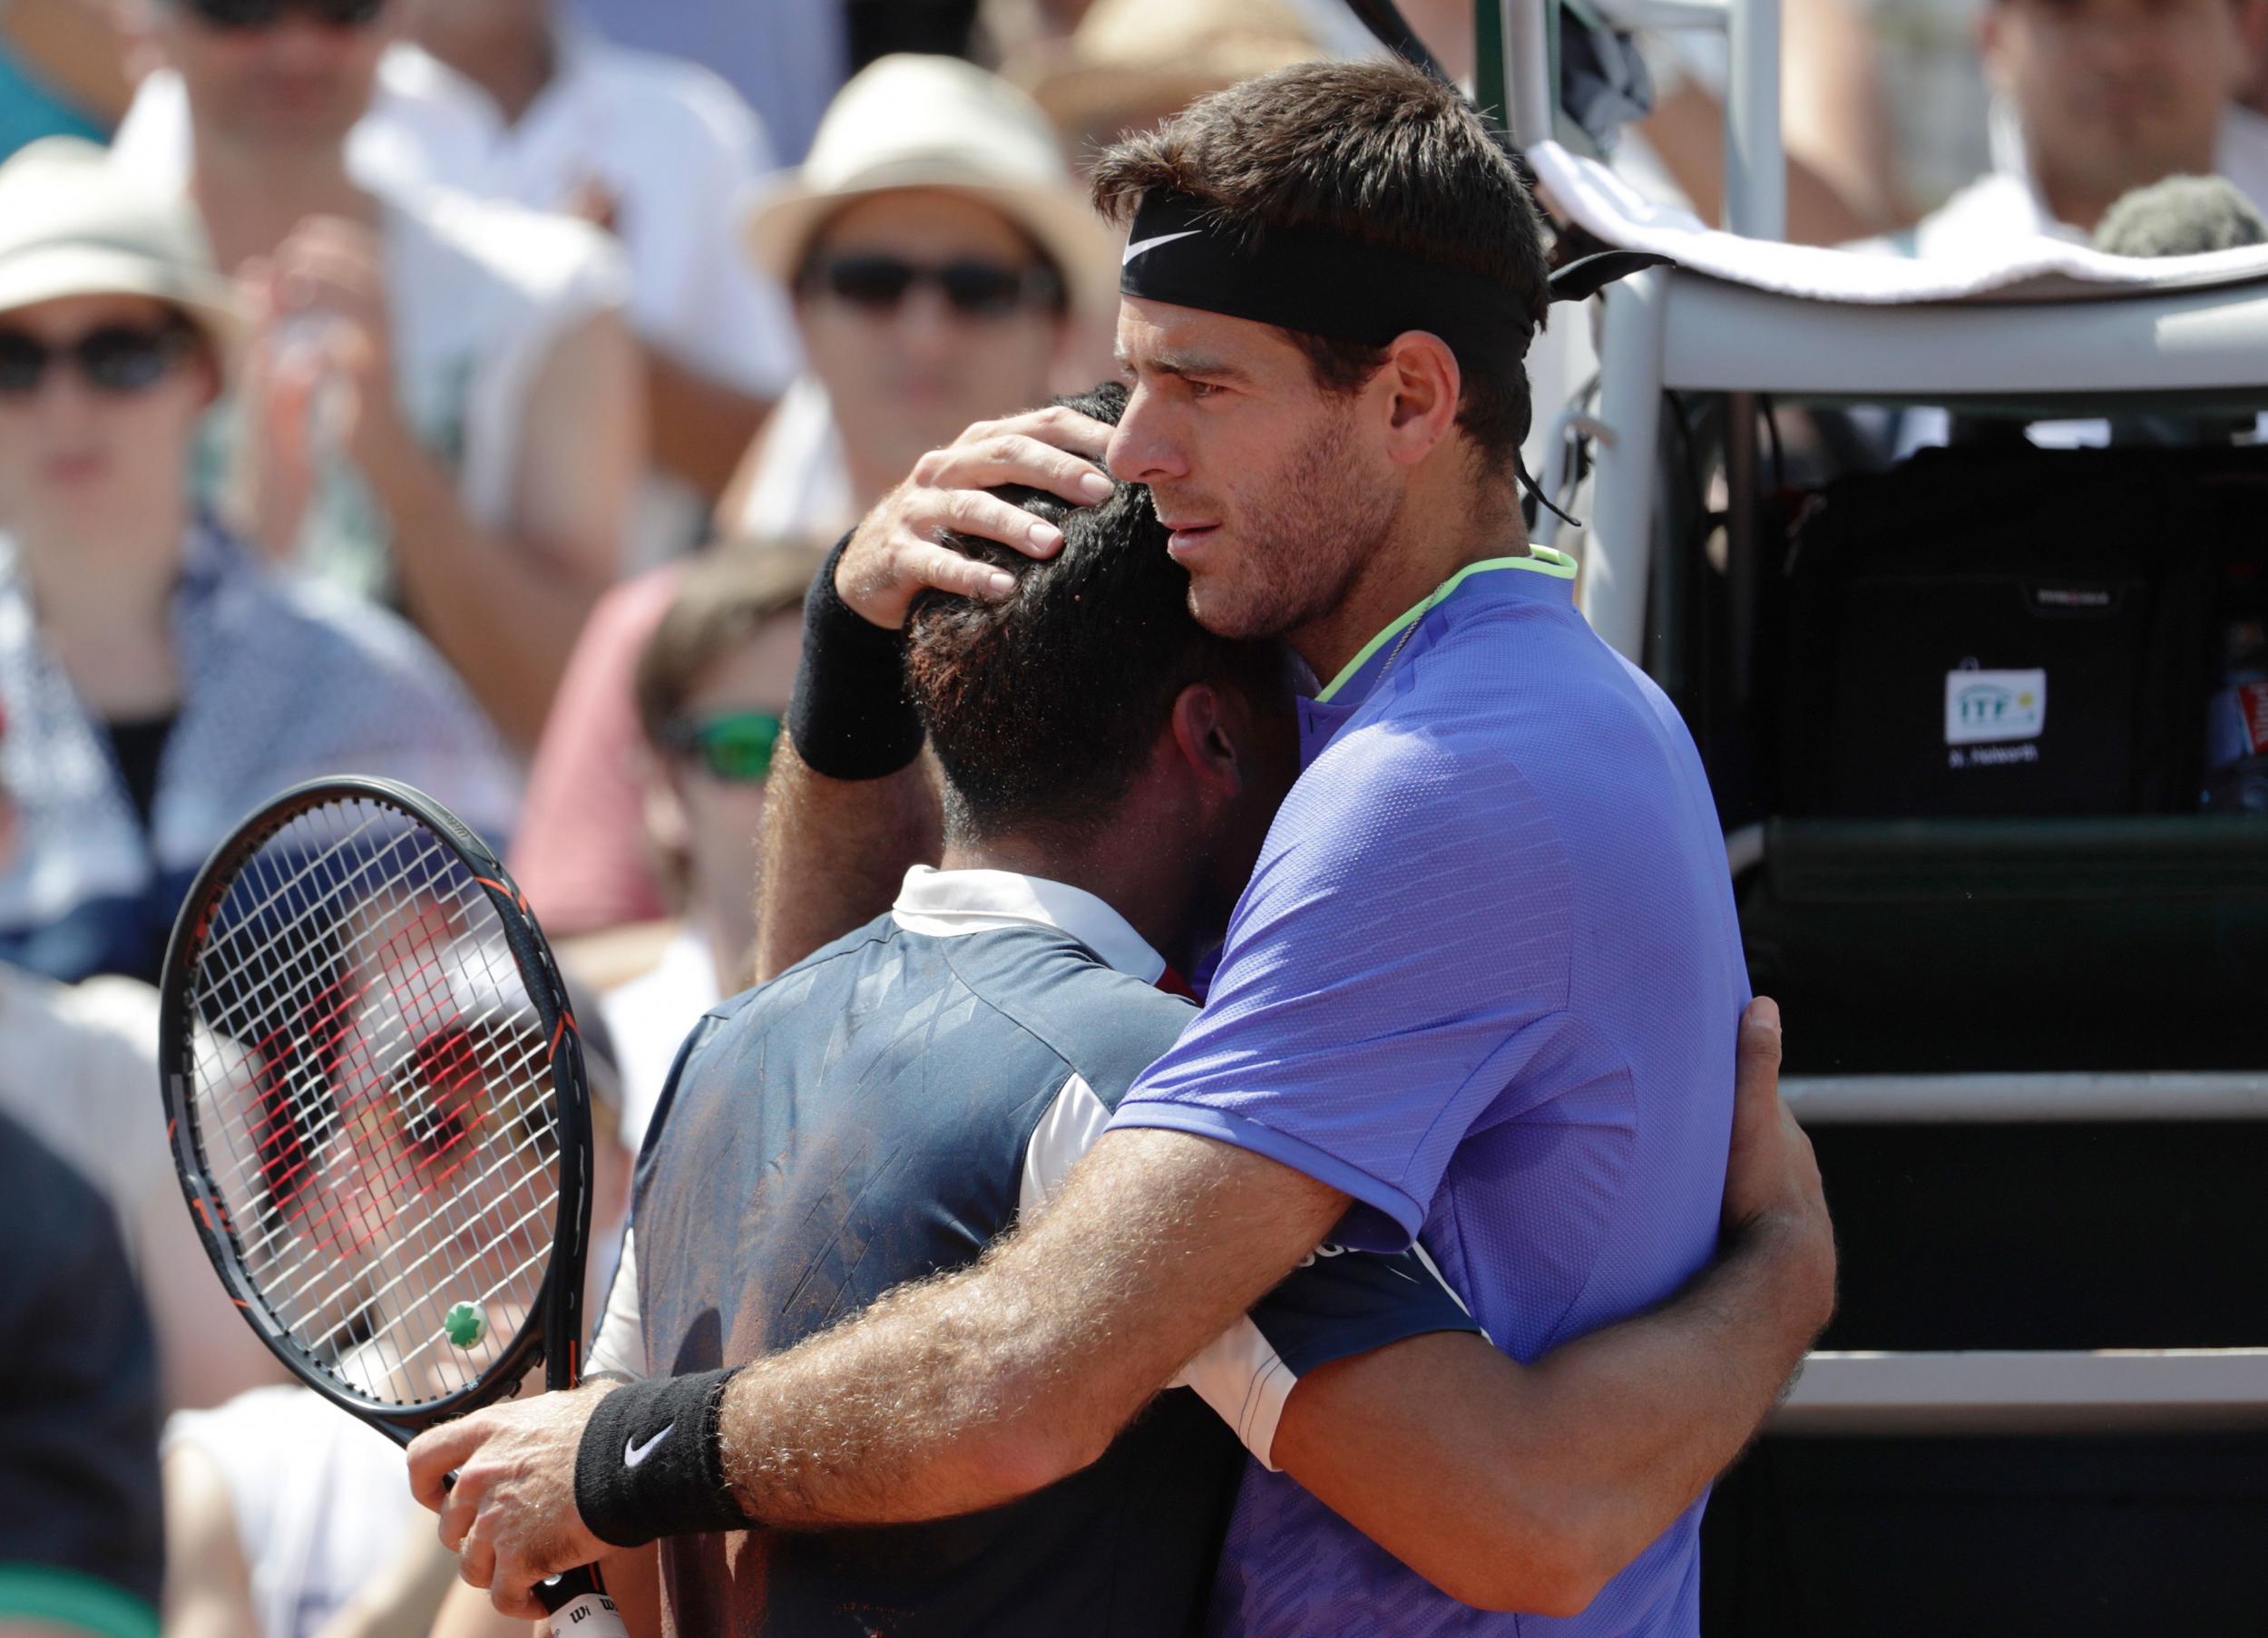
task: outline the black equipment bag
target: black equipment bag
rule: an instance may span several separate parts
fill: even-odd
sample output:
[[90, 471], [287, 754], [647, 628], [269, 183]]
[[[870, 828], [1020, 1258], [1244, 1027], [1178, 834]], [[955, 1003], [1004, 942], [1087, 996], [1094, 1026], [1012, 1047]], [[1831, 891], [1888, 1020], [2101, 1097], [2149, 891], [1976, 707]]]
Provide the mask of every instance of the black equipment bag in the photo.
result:
[[2198, 804], [2214, 590], [2231, 553], [2257, 552], [2268, 539], [2268, 449], [2049, 450], [2001, 446], [1928, 450], [1885, 473], [1854, 475], [1830, 484], [1794, 531], [1785, 586], [1790, 641], [1781, 689], [1780, 814], [1820, 817], [2040, 817], [2191, 812]]
[[2268, 1050], [2268, 823], [2198, 813], [2213, 653], [2235, 586], [2268, 561], [2268, 449], [2043, 450], [2023, 446], [1931, 450], [1896, 469], [1833, 483], [1794, 528], [1784, 602], [1785, 650], [1771, 783], [1779, 792], [1762, 860], [1737, 889], [1753, 983], [1789, 1008], [1792, 1071], [1840, 1073], [2252, 1068]]

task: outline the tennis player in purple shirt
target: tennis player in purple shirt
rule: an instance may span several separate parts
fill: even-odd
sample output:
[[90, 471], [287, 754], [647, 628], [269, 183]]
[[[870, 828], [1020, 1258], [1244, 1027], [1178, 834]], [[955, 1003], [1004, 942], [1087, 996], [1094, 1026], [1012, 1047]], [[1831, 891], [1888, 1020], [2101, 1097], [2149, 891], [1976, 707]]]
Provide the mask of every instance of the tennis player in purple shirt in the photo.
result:
[[[1282, 809], [1234, 920], [1205, 1011], [1118, 1107], [1113, 1127], [1179, 1131], [1241, 1147], [1329, 1185], [1351, 1202], [1334, 1236], [1359, 1250], [1423, 1243], [1491, 1340], [1521, 1361], [1669, 1296], [1715, 1253], [1732, 1098], [1722, 1072], [1748, 991], [1724, 854], [1704, 774], [1686, 727], [1657, 687], [1603, 645], [1569, 605], [1573, 564], [1544, 552], [1470, 564], [1380, 635], [1308, 708], [1316, 753]], [[1213, 1606], [1217, 1629], [1251, 1634], [1493, 1631], [1482, 1616], [1454, 1607], [1283, 1474], [1246, 1471]], [[1607, 1586], [1571, 1631], [1692, 1633], [1698, 1627], [1698, 1503]]]
[[[1245, 83], [1106, 153], [1094, 174], [1097, 203], [1129, 229], [1118, 344], [1133, 395], [1116, 430], [1055, 410], [981, 425], [930, 457], [850, 538], [830, 583], [868, 637], [810, 626], [794, 746], [777, 775], [766, 848], [815, 884], [767, 900], [761, 964], [771, 971], [884, 907], [928, 819], [885, 697], [848, 710], [822, 681], [850, 645], [885, 639], [922, 588], [1000, 596], [1005, 576], [939, 543], [954, 530], [1048, 555], [1061, 536], [989, 489], [1022, 483], [1090, 501], [1108, 492], [1090, 462], [1149, 487], [1202, 624], [1228, 637], [1284, 637], [1322, 684], [1305, 708], [1309, 759], [1236, 911], [1204, 1012], [1138, 1086], [1051, 1205], [963, 1272], [899, 1291], [849, 1324], [732, 1373], [613, 1390], [682, 1397], [709, 1458], [685, 1477], [632, 1476], [593, 1441], [590, 1391], [484, 1413], [419, 1442], [412, 1469], [473, 1581], [517, 1614], [534, 1577], [598, 1554], [574, 1502], [579, 1485], [640, 1487], [659, 1534], [715, 1514], [782, 1527], [931, 1517], [999, 1504], [1082, 1467], [1194, 1354], [1322, 1243], [1430, 1249], [1515, 1371], [1586, 1369], [1584, 1337], [1664, 1302], [1731, 1239], [1774, 1248], [1774, 1276], [1717, 1369], [1650, 1383], [1672, 1412], [1560, 1429], [1560, 1456], [1582, 1464], [1655, 1452], [1691, 1505], [1658, 1540], [1569, 1580], [1549, 1602], [1570, 1632], [1690, 1633], [1697, 1629], [1697, 1517], [1707, 1482], [1756, 1427], [1832, 1306], [1833, 1245], [1807, 1145], [1782, 1111], [1734, 1131], [1730, 1083], [1747, 989], [1713, 804], [1690, 736], [1657, 689], [1595, 639], [1571, 607], [1572, 563], [1524, 544], [1515, 455], [1530, 414], [1521, 357], [1549, 299], [1538, 219], [1511, 164], [1455, 93], [1398, 64], [1313, 64]], [[1380, 1498], [1334, 1515], [1280, 1474], [1248, 1473], [1224, 1555], [1211, 1624], [1224, 1633], [1557, 1632], [1501, 1604], [1491, 1509], [1425, 1483], [1424, 1439], [1363, 1448]], [[1364, 1442], [1363, 1428], [1288, 1416], [1276, 1441], [1276, 1465], [1296, 1473], [1302, 1438]], [[1475, 1567], [1451, 1593], [1404, 1567], [1453, 1533]], [[1501, 1437], [1462, 1397], [1450, 1439]], [[1727, 1193], [1727, 1136], [1745, 1152]], [[1590, 1521], [1553, 1521], [1576, 1544]]]

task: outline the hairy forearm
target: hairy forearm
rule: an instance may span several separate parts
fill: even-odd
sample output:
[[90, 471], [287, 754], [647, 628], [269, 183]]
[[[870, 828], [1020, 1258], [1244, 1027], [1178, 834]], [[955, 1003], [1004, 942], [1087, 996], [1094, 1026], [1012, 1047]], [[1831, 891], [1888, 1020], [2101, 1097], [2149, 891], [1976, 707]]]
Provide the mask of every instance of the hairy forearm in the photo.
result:
[[1753, 1432], [1824, 1316], [1815, 1233], [1806, 1240], [1767, 1222], [1750, 1230], [1685, 1293], [1665, 1308], [1580, 1338], [1524, 1368], [1472, 1334], [1430, 1335], [1323, 1367], [1303, 1378], [1285, 1408], [1271, 1454], [1286, 1473], [1442, 1591], [1469, 1604], [1571, 1615], [1685, 1510]]
[[903, 1522], [951, 1516], [1007, 1502], [1085, 1465], [1144, 1398], [1138, 1389], [1132, 1405], [1062, 1402], [1044, 1349], [1058, 1329], [1019, 1300], [1012, 1257], [892, 1293], [847, 1327], [740, 1372], [727, 1395], [719, 1420], [725, 1473], [738, 1503], [753, 1520], [786, 1527]]
[[582, 626], [604, 586], [604, 579], [576, 568], [565, 554], [483, 528], [470, 516], [444, 468], [405, 434], [365, 462], [364, 471], [390, 522], [405, 606], [509, 740], [523, 750], [533, 746]]
[[756, 977], [760, 983], [890, 908], [908, 866], [936, 860], [941, 845], [940, 804], [933, 763], [926, 756], [896, 774], [877, 779], [843, 782], [813, 773], [784, 737], [777, 748], [767, 790], [757, 912]]
[[1088, 1464], [1189, 1358], [1276, 1282], [1322, 1236], [1344, 1207], [1344, 1196], [1273, 1163], [1178, 1133], [1110, 1133], [1073, 1174], [1055, 1204], [965, 1271], [894, 1292], [851, 1322], [738, 1373], [725, 1398], [719, 1420], [725, 1477], [750, 1518], [784, 1528], [900, 1522], [964, 1513], [1024, 1496]]
[[1531, 1372], [1549, 1424], [1566, 1436], [1527, 1454], [1527, 1463], [1548, 1490], [1580, 1519], [1604, 1569], [1618, 1569], [1645, 1547], [1740, 1454], [1789, 1385], [1833, 1310], [1833, 1271], [1831, 1244], [1821, 1224], [1776, 1215], [1751, 1222], [1714, 1264], [1671, 1304], [1647, 1315], [1578, 1340], [1538, 1360]]

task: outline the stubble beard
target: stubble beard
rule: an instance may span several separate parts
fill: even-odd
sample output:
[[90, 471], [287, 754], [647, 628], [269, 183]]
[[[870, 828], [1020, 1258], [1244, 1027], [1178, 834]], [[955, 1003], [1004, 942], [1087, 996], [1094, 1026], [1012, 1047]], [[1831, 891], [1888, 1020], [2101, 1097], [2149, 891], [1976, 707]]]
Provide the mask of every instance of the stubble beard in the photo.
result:
[[1219, 573], [1192, 580], [1188, 604], [1195, 619], [1215, 635], [1238, 640], [1278, 638], [1320, 620], [1338, 609], [1366, 560], [1383, 545], [1390, 531], [1399, 502], [1390, 486], [1372, 480], [1349, 456], [1353, 444], [1351, 410], [1327, 417], [1316, 434], [1287, 462], [1276, 483], [1248, 502], [1237, 578], [1233, 584]]

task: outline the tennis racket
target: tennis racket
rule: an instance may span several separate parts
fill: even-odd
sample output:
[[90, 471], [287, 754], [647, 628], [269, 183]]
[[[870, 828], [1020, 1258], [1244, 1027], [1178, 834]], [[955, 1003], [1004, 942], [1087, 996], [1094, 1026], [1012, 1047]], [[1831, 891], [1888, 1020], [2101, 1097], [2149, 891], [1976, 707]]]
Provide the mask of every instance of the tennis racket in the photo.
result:
[[[197, 1230], [235, 1303], [268, 1346], [311, 1389], [405, 1446], [423, 1429], [513, 1394], [539, 1357], [548, 1389], [572, 1387], [580, 1374], [591, 1143], [582, 1057], [565, 991], [541, 931], [493, 852], [449, 812], [406, 785], [339, 777], [294, 787], [243, 824], [205, 864], [176, 921], [163, 972], [161, 1053], [170, 1143]], [[582, 1569], [538, 1588], [554, 1632], [611, 1638], [624, 1628], [592, 1572]]]

